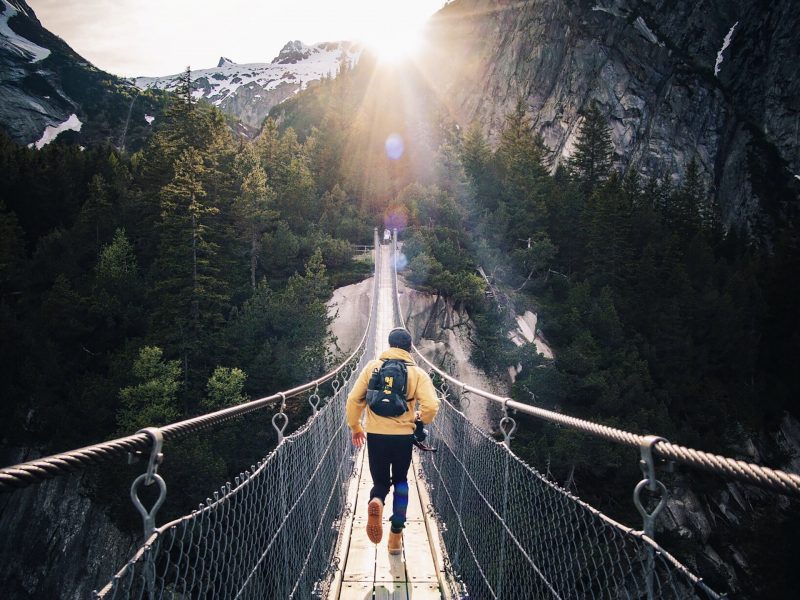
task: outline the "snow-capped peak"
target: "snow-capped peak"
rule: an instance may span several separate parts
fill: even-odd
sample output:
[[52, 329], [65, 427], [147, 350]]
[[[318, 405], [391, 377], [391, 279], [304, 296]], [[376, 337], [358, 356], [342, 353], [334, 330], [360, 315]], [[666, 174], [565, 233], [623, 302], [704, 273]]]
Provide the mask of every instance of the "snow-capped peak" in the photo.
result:
[[272, 64], [293, 64], [306, 59], [313, 53], [320, 52], [317, 48], [307, 46], [298, 40], [294, 40], [287, 43], [281, 50], [278, 56], [272, 60]]
[[16, 4], [12, 5], [6, 0], [2, 0], [5, 10], [0, 15], [0, 47], [4, 47], [16, 55], [24, 57], [33, 62], [38, 62], [49, 56], [51, 51], [36, 44], [13, 31], [8, 23], [9, 19], [22, 12], [27, 15], [23, 8]]
[[[296, 39], [286, 44], [276, 58], [270, 63], [237, 64], [222, 56], [216, 68], [197, 70], [191, 72], [194, 99], [203, 98], [245, 121], [250, 126], [259, 127], [263, 119], [272, 107], [304, 88], [311, 82], [327, 77], [336, 77], [344, 60], [352, 66], [359, 60], [361, 47], [349, 42], [326, 42], [308, 46]], [[160, 77], [139, 77], [135, 79], [136, 86], [143, 89], [151, 88], [174, 90], [180, 83], [182, 74]]]

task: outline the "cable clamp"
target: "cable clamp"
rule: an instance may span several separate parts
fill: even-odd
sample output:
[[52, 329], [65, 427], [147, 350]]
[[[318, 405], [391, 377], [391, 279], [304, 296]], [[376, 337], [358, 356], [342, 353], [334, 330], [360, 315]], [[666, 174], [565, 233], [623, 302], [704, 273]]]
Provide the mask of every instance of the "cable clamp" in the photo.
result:
[[[656, 443], [668, 441], [665, 438], [653, 435], [643, 436], [640, 446], [640, 453], [641, 457], [639, 462], [644, 478], [635, 486], [633, 497], [634, 505], [642, 516], [645, 535], [654, 540], [655, 524], [655, 519], [665, 505], [669, 495], [668, 491], [665, 485], [656, 478], [655, 461], [652, 450]], [[660, 492], [660, 500], [652, 512], [648, 512], [641, 500], [641, 492], [645, 487], [652, 492]]]
[[504, 443], [507, 448], [510, 449], [510, 443], [513, 438], [513, 435], [517, 428], [516, 420], [513, 417], [509, 416], [507, 403], [512, 400], [509, 398], [505, 398], [503, 402], [503, 416], [500, 421], [499, 425], [504, 437]]
[[[163, 444], [163, 436], [159, 428], [150, 427], [141, 430], [136, 433], [146, 433], [150, 438], [152, 442], [150, 456], [146, 472], [138, 476], [131, 485], [130, 496], [135, 507], [143, 518], [144, 538], [146, 542], [155, 530], [155, 518], [158, 511], [165, 500], [167, 491], [166, 484], [162, 477], [157, 472], [164, 456], [162, 452]], [[159, 488], [159, 495], [155, 503], [149, 511], [145, 508], [139, 496], [139, 489], [142, 484], [146, 486], [152, 485], [155, 481]]]
[[313, 410], [313, 414], [316, 414], [318, 412], [321, 401], [318, 393], [320, 385], [316, 384], [314, 392], [310, 395], [308, 401]]
[[[288, 424], [289, 419], [285, 413], [286, 403], [286, 398], [285, 393], [279, 392], [281, 399], [281, 403], [279, 412], [272, 416], [272, 424], [277, 433], [278, 443], [279, 444], [284, 440], [284, 432]], [[282, 420], [282, 425], [277, 424]]]

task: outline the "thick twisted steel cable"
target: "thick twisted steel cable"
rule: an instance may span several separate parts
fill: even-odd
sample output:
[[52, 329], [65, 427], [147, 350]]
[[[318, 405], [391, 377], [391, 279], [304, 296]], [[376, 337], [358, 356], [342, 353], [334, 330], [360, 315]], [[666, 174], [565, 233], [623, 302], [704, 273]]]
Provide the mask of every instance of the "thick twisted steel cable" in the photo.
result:
[[133, 556], [95, 597], [110, 599], [179, 596], [206, 599], [225, 597], [239, 599], [305, 597], [316, 584], [326, 589], [338, 537], [336, 518], [345, 508], [347, 489], [345, 483], [352, 474], [352, 447], [344, 419], [344, 401], [357, 376], [352, 375], [324, 407], [264, 458], [224, 486], [196, 510], [157, 528]]
[[[800, 475], [685, 447], [665, 441], [657, 441], [653, 446], [653, 451], [656, 456], [755, 485], [792, 496], [800, 496]], [[444, 379], [471, 393], [533, 417], [555, 423], [618, 443], [638, 448], [647, 443], [646, 436], [641, 435], [518, 402], [506, 397], [502, 397], [464, 383], [448, 374], [428, 360], [416, 347], [412, 346], [413, 350], [427, 366]], [[400, 308], [397, 281], [396, 248], [393, 262], [393, 285], [395, 292], [395, 309], [400, 324], [405, 326]]]
[[26, 487], [33, 484], [62, 475], [77, 471], [90, 464], [97, 464], [115, 458], [126, 456], [130, 452], [147, 449], [151, 443], [148, 434], [142, 433], [133, 435], [43, 458], [0, 469], [0, 492], [6, 492]]
[[[0, 469], [0, 492], [10, 492], [60, 476], [75, 472], [89, 466], [126, 456], [132, 452], [150, 449], [150, 439], [146, 433], [138, 433], [123, 438], [119, 438], [74, 450], [41, 458]], [[348, 357], [332, 370], [321, 377], [285, 391], [245, 403], [164, 426], [160, 428], [164, 441], [173, 441], [259, 410], [269, 407], [282, 398], [292, 398], [334, 379], [348, 366], [355, 362], [366, 349], [374, 312], [371, 307], [367, 324], [357, 347]], [[373, 276], [377, 279], [378, 262], [376, 259]], [[376, 296], [373, 292], [372, 304]]]
[[[420, 459], [431, 494], [431, 507], [442, 526], [439, 530], [450, 557], [451, 575], [466, 585], [471, 597], [536, 598], [644, 598], [645, 583], [652, 574], [658, 598], [720, 598], [702, 580], [645, 534], [617, 522], [549, 480], [475, 425], [445, 398], [430, 433], [440, 452], [423, 454]], [[651, 550], [655, 561], [651, 567], [645, 558]], [[513, 581], [515, 586], [498, 588], [506, 581]]]

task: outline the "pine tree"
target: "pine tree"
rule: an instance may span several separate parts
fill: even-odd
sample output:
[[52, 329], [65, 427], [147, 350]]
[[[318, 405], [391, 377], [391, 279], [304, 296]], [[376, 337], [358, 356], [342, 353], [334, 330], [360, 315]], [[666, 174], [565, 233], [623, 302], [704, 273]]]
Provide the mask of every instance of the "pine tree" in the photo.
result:
[[204, 172], [203, 160], [199, 152], [190, 148], [182, 153], [175, 165], [175, 178], [160, 191], [162, 208], [160, 248], [157, 263], [157, 288], [162, 298], [156, 313], [157, 320], [164, 331], [173, 331], [171, 339], [183, 356], [185, 376], [189, 377], [189, 357], [199, 351], [204, 340], [221, 326], [228, 293], [220, 275], [221, 270], [217, 261], [218, 246], [210, 240], [209, 228], [213, 217], [220, 211], [205, 201], [206, 195], [202, 180]]
[[474, 187], [476, 208], [480, 211], [485, 210], [492, 211], [496, 210], [498, 201], [498, 188], [493, 168], [491, 150], [478, 121], [474, 121], [467, 130], [462, 144], [460, 157], [466, 173], [472, 182]]
[[599, 185], [607, 179], [611, 173], [614, 150], [607, 121], [600, 111], [596, 103], [592, 103], [583, 115], [583, 119], [577, 134], [574, 151], [569, 160], [569, 164], [583, 192], [587, 197], [591, 195]]
[[91, 228], [94, 234], [95, 253], [99, 253], [101, 246], [101, 231], [104, 224], [110, 224], [110, 216], [111, 204], [108, 189], [106, 182], [102, 175], [97, 174], [93, 176], [88, 188], [88, 197], [82, 208], [80, 219], [87, 226]]
[[138, 269], [137, 261], [133, 248], [122, 229], [117, 229], [112, 242], [102, 248], [96, 268], [96, 273], [98, 280], [114, 285], [131, 279], [136, 276]]
[[117, 416], [118, 429], [121, 434], [131, 434], [143, 427], [164, 425], [176, 421], [180, 415], [177, 403], [177, 395], [179, 388], [180, 367], [178, 361], [163, 361], [163, 351], [158, 347], [147, 346], [142, 348], [132, 368], [132, 374], [141, 383], [120, 389], [120, 398], [122, 406]]
[[665, 215], [668, 224], [677, 235], [686, 243], [700, 229], [701, 223], [700, 205], [705, 203], [705, 189], [701, 179], [698, 165], [693, 157], [686, 169], [683, 184], [674, 191], [666, 208]]
[[525, 105], [519, 99], [515, 109], [507, 115], [495, 157], [503, 199], [512, 217], [508, 233], [510, 243], [517, 239], [527, 239], [538, 229], [543, 226], [547, 211], [546, 199], [548, 194], [549, 180], [545, 166], [546, 150], [541, 136], [533, 133], [530, 119], [525, 113]]
[[601, 284], [609, 283], [617, 289], [623, 286], [629, 275], [632, 260], [631, 237], [630, 229], [631, 221], [631, 211], [617, 174], [612, 174], [611, 178], [600, 188], [596, 190], [586, 205], [584, 216], [586, 228], [587, 274]]
[[278, 130], [277, 124], [272, 117], [267, 117], [264, 122], [261, 132], [255, 141], [255, 147], [263, 168], [267, 175], [269, 181], [273, 182], [276, 177], [276, 172], [279, 153], [280, 136]]
[[255, 290], [256, 284], [256, 274], [259, 254], [261, 250], [261, 238], [271, 223], [277, 218], [278, 214], [272, 207], [274, 203], [274, 193], [267, 183], [267, 177], [251, 147], [246, 145], [240, 154], [238, 167], [242, 174], [242, 178], [239, 197], [235, 204], [236, 217], [240, 227], [249, 238], [250, 276], [251, 289]]
[[16, 215], [7, 209], [4, 203], [0, 199], [0, 302], [4, 301], [7, 294], [15, 294], [21, 291], [12, 289], [16, 283], [22, 279], [25, 254], [24, 233], [19, 225]]
[[207, 396], [202, 403], [207, 410], [218, 410], [246, 402], [248, 398], [243, 392], [247, 376], [242, 369], [217, 366], [206, 384]]

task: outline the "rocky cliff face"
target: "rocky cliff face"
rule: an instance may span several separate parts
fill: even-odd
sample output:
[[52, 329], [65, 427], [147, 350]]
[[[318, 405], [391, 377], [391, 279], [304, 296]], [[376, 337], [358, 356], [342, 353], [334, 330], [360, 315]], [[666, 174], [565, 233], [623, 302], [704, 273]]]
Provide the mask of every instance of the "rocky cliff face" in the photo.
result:
[[[669, 481], [670, 497], [658, 521], [657, 536], [667, 548], [686, 548], [679, 558], [695, 571], [705, 576], [716, 590], [729, 592], [736, 598], [772, 598], [785, 597], [785, 587], [791, 579], [790, 567], [797, 564], [793, 548], [798, 527], [797, 500], [733, 481], [719, 481], [717, 485], [708, 486], [697, 473], [686, 473]], [[761, 462], [765, 455], [774, 459], [769, 462], [796, 474], [800, 465], [800, 421], [785, 413], [776, 432], [770, 436], [744, 440], [738, 457], [751, 462]]]
[[24, 0], [0, 0], [0, 127], [15, 141], [40, 147], [58, 137], [67, 137], [72, 142], [87, 145], [100, 142], [135, 150], [141, 146], [151, 130], [152, 116], [159, 115], [164, 101], [156, 94], [142, 95], [128, 82], [95, 68], [68, 46], [65, 42], [42, 27], [35, 14]]
[[[103, 510], [99, 508], [83, 493], [80, 476], [58, 478], [8, 494], [0, 495], [0, 538], [4, 539], [0, 547], [0, 581], [2, 585], [2, 597], [8, 600], [27, 600], [42, 599], [75, 600], [89, 598], [92, 591], [101, 589], [130, 556], [139, 540], [122, 533], [110, 520]], [[4, 464], [14, 464], [35, 458], [19, 452], [16, 456], [4, 457]]]
[[800, 38], [800, 12], [793, 0], [758, 3], [742, 0], [721, 3], [710, 0], [538, 0], [530, 3], [507, 0], [455, 0], [436, 15], [431, 24], [427, 68], [452, 114], [463, 127], [477, 119], [495, 141], [507, 114], [521, 97], [535, 126], [554, 153], [556, 164], [571, 154], [582, 110], [595, 101], [609, 118], [619, 166], [636, 168], [644, 175], [680, 176], [691, 159], [697, 160], [721, 206], [725, 223], [740, 222], [756, 232], [796, 212], [800, 187], [800, 146], [797, 141], [800, 113], [800, 64], [794, 57]]

